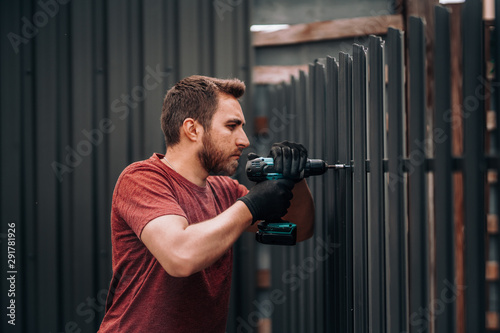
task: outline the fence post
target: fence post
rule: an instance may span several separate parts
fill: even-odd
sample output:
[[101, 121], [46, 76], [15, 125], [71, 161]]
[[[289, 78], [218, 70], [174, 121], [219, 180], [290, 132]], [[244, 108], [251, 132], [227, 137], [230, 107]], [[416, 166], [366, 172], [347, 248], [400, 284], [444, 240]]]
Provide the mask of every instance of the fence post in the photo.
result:
[[[299, 139], [298, 136], [300, 124], [300, 118], [298, 118], [298, 110], [297, 105], [298, 97], [300, 94], [298, 86], [298, 81], [295, 76], [291, 76], [291, 81], [289, 85], [287, 85], [287, 106], [286, 113], [290, 115], [290, 124], [286, 127], [288, 128], [287, 139], [297, 142], [302, 143]], [[289, 299], [290, 305], [288, 319], [290, 329], [290, 333], [300, 332], [298, 328], [299, 318], [299, 313], [302, 312], [299, 301], [299, 296], [297, 290], [292, 290]], [[300, 260], [298, 245], [292, 248], [288, 249], [289, 253], [289, 258], [288, 266], [291, 267]]]
[[450, 29], [449, 12], [445, 7], [435, 6], [435, 54], [434, 58], [435, 80], [435, 107], [434, 124], [435, 166], [435, 231], [436, 253], [435, 263], [436, 279], [436, 292], [432, 299], [434, 304], [440, 304], [444, 308], [435, 317], [435, 331], [453, 331], [455, 326], [455, 302], [454, 298], [443, 297], [445, 291], [455, 284], [454, 260], [455, 256], [454, 245], [453, 193], [451, 148], [452, 140], [451, 126], [446, 114], [451, 111], [450, 66]]
[[[341, 235], [343, 237], [340, 250], [341, 254], [341, 271], [343, 272], [342, 281], [341, 309], [342, 313], [340, 323], [340, 332], [353, 332], [353, 316], [352, 311], [353, 307], [352, 294], [353, 290], [352, 279], [352, 206], [352, 175], [350, 171], [339, 171], [337, 199], [338, 197], [338, 220], [342, 225]], [[352, 60], [348, 54], [344, 53], [340, 53], [339, 84], [339, 100], [338, 142], [339, 162], [350, 164], [352, 157], [351, 129], [352, 119]]]
[[353, 150], [354, 160], [353, 167], [353, 247], [354, 309], [354, 332], [368, 332], [368, 281], [367, 258], [367, 209], [366, 158], [366, 54], [363, 47], [355, 44], [353, 48], [353, 119], [354, 131], [353, 139], [354, 143]]
[[388, 96], [388, 112], [389, 116], [388, 129], [388, 149], [389, 189], [388, 193], [389, 207], [388, 215], [389, 219], [388, 260], [388, 278], [390, 285], [387, 289], [389, 297], [388, 302], [388, 332], [395, 333], [407, 330], [406, 279], [406, 238], [405, 196], [404, 185], [405, 177], [403, 167], [403, 117], [404, 107], [403, 100], [404, 96], [403, 91], [403, 32], [389, 27], [387, 38], [387, 45], [389, 73]]
[[425, 67], [425, 43], [424, 24], [421, 18], [410, 17], [409, 38], [410, 87], [409, 120], [409, 156], [410, 168], [408, 176], [409, 180], [409, 273], [411, 277], [409, 281], [409, 318], [410, 332], [428, 332], [430, 322], [422, 315], [421, 310], [428, 308], [428, 250], [429, 243], [427, 229], [427, 207], [426, 202], [427, 192], [425, 172], [425, 162], [426, 158], [425, 145], [425, 112], [426, 108]]
[[[308, 95], [307, 91], [308, 81], [308, 77], [302, 70], [299, 74], [299, 79], [298, 84], [299, 92], [297, 95], [297, 110], [299, 117], [299, 138], [298, 142], [302, 143], [305, 147], [309, 147], [309, 129], [307, 120], [308, 114], [307, 104], [308, 102]], [[308, 292], [299, 292], [298, 299], [300, 306], [298, 313], [299, 325], [297, 328], [297, 332], [304, 332], [308, 330], [307, 319], [310, 314], [310, 311], [304, 311], [304, 307], [308, 305], [307, 301], [309, 298]], [[309, 247], [309, 242], [305, 242], [297, 244], [298, 252], [298, 258], [305, 258]], [[305, 284], [302, 280], [300, 287], [297, 291], [301, 290], [305, 290]]]
[[384, 93], [385, 89], [384, 64], [382, 41], [381, 37], [370, 36], [368, 52], [369, 70], [369, 139], [370, 177], [368, 239], [369, 295], [368, 299], [369, 305], [369, 312], [370, 332], [386, 332], [386, 288], [385, 271], [386, 267], [385, 260], [385, 213], [383, 160], [384, 156]]
[[[313, 98], [315, 99], [314, 108], [315, 106], [313, 131], [314, 133], [314, 143], [312, 149], [312, 153], [311, 157], [323, 159], [325, 140], [325, 109], [325, 82], [326, 78], [324, 65], [316, 61], [314, 65], [315, 77], [315, 92]], [[325, 196], [326, 190], [323, 176], [319, 177], [313, 177], [309, 181], [315, 182], [314, 190], [316, 210], [316, 219], [315, 228], [317, 237], [323, 238], [327, 235], [326, 231], [325, 206]], [[318, 292], [315, 298], [315, 332], [324, 332], [326, 319], [325, 316], [325, 292]], [[323, 289], [325, 284], [325, 265], [316, 262], [316, 270], [312, 279], [317, 291]], [[315, 240], [312, 244], [318, 244]]]
[[463, 9], [463, 82], [463, 114], [466, 119], [464, 123], [464, 191], [465, 213], [465, 251], [464, 255], [465, 263], [465, 312], [466, 332], [485, 332], [485, 237], [486, 233], [485, 222], [484, 194], [485, 186], [484, 159], [484, 100], [485, 88], [483, 83], [485, 79], [484, 75], [482, 5], [482, 1], [476, 0], [470, 0], [465, 2]]
[[[337, 149], [338, 135], [338, 65], [335, 59], [331, 57], [327, 57], [326, 72], [327, 77], [326, 82], [326, 128], [328, 129], [325, 134], [326, 144], [326, 154], [325, 159], [332, 164], [338, 160], [338, 149]], [[339, 249], [335, 248], [332, 254], [327, 261], [327, 277], [326, 286], [327, 290], [326, 295], [327, 299], [325, 312], [327, 317], [326, 332], [338, 332], [339, 324], [340, 302], [341, 278]], [[328, 222], [326, 231], [329, 239], [335, 244], [341, 244], [340, 231], [340, 223], [336, 216], [336, 204], [337, 202], [336, 189], [338, 185], [337, 181], [337, 174], [333, 172], [329, 172], [324, 176], [327, 190], [326, 197], [326, 215]]]
[[[315, 69], [313, 64], [309, 64], [307, 80], [306, 114], [307, 118], [307, 127], [306, 134], [308, 137], [308, 151], [311, 152], [316, 140], [314, 136], [315, 130], [314, 126], [315, 96], [316, 81], [315, 80], [316, 74]], [[306, 331], [315, 331], [316, 320], [315, 307], [316, 302], [314, 293], [315, 287], [315, 278], [308, 278], [304, 283], [306, 290], [304, 297], [306, 306], [305, 307], [306, 317], [305, 323]], [[314, 241], [309, 241], [303, 246], [305, 246], [303, 259], [312, 254], [314, 247]], [[307, 181], [308, 183], [312, 194], [314, 195], [315, 191], [315, 183], [313, 178]], [[315, 221], [316, 224], [317, 219]]]

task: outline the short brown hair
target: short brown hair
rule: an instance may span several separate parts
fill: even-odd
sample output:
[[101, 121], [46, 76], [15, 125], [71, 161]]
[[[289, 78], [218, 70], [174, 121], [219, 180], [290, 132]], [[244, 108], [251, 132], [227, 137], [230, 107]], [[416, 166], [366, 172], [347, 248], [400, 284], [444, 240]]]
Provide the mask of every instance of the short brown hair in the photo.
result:
[[206, 131], [210, 128], [212, 118], [216, 110], [218, 104], [219, 94], [223, 93], [231, 95], [238, 99], [245, 93], [245, 84], [241, 81], [237, 79], [220, 79], [204, 76], [194, 75], [183, 79], [173, 86], [166, 94], [163, 104], [161, 119], [161, 125], [165, 138], [166, 145], [174, 145], [180, 142], [180, 128], [186, 118], [192, 118], [200, 123]]

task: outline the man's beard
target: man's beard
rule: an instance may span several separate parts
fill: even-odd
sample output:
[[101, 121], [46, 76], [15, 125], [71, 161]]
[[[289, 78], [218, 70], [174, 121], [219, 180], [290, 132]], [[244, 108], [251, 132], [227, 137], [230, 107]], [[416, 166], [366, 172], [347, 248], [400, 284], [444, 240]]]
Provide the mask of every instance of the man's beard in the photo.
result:
[[232, 160], [231, 156], [239, 152], [241, 153], [241, 150], [237, 150], [233, 152], [229, 155], [218, 149], [217, 145], [213, 142], [211, 135], [206, 132], [202, 140], [203, 146], [202, 150], [198, 153], [200, 160], [203, 166], [210, 174], [215, 175], [225, 175], [229, 176], [233, 175], [236, 171], [238, 166], [238, 160]]

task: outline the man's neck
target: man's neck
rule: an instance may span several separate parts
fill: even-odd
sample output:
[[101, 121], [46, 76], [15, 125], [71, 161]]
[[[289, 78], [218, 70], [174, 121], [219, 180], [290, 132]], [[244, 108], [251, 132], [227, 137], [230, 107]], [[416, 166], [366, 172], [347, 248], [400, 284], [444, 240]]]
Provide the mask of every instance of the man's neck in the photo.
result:
[[209, 174], [203, 167], [200, 162], [198, 156], [190, 151], [188, 155], [181, 147], [167, 149], [165, 156], [162, 160], [162, 162], [182, 176], [194, 184], [202, 187], [206, 186], [206, 180]]

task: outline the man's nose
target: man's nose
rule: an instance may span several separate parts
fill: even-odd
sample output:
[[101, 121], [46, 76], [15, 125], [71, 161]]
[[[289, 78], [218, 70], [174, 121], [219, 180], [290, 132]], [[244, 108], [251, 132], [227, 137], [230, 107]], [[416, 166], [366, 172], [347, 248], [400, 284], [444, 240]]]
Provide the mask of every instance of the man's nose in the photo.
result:
[[238, 138], [236, 143], [238, 147], [247, 148], [250, 144], [250, 143], [246, 134], [242, 128], [241, 131], [241, 132]]

